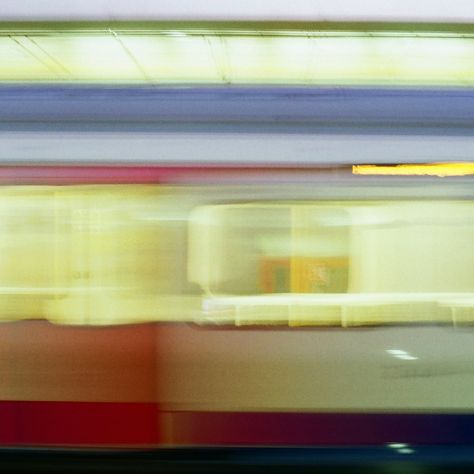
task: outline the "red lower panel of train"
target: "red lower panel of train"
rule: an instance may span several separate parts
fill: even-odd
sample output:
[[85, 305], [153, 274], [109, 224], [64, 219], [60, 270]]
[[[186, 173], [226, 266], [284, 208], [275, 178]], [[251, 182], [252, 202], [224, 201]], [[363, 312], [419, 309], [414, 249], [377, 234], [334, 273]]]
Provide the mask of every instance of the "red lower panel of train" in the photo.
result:
[[36, 402], [21, 402], [5, 401], [0, 403], [0, 443], [5, 446], [113, 447], [152, 448], [170, 444], [161, 442], [160, 424], [164, 419], [173, 426], [173, 446], [284, 446], [371, 445], [389, 444], [402, 441], [407, 444], [464, 444], [474, 442], [474, 418], [467, 415], [372, 414], [218, 412], [162, 412], [157, 404], [149, 403]]

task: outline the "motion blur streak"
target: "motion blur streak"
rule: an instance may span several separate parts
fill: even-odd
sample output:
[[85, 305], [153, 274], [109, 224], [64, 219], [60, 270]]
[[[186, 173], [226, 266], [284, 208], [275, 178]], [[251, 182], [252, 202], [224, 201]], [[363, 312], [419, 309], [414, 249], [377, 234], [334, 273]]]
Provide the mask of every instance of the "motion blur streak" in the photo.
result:
[[[474, 324], [474, 248], [474, 202], [457, 197], [425, 198], [403, 186], [387, 187], [387, 193], [399, 193], [399, 198], [368, 200], [334, 181], [333, 198], [316, 196], [310, 184], [253, 186], [234, 183], [182, 185], [17, 185], [0, 187], [1, 249], [3, 257], [0, 267], [0, 312], [3, 320], [44, 319], [61, 324], [102, 325], [147, 322], [187, 322], [228, 325], [351, 326], [394, 324]], [[459, 169], [454, 164], [442, 170]]]

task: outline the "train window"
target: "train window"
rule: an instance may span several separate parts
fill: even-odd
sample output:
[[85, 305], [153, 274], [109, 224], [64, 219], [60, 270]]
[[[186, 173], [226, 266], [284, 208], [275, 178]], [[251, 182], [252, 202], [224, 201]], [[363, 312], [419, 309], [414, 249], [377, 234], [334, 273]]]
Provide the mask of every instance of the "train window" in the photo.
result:
[[186, 219], [180, 218], [176, 200], [169, 200], [172, 189], [161, 186], [14, 186], [0, 188], [0, 251], [2, 255], [0, 266], [0, 310], [3, 320], [32, 319], [45, 319], [64, 324], [114, 324], [185, 318], [190, 306], [198, 306], [194, 296], [185, 294], [186, 267], [185, 256], [179, 250], [186, 247]]
[[38, 189], [26, 193], [23, 187], [15, 187], [3, 190], [0, 202], [0, 250], [1, 254], [0, 275], [0, 311], [2, 319], [10, 320], [17, 319], [25, 314], [30, 318], [41, 318], [43, 315], [41, 307], [55, 294], [57, 282], [65, 268], [57, 268], [54, 262], [64, 259], [64, 248], [58, 240], [53, 237], [51, 230], [54, 229], [55, 215], [54, 206], [47, 205], [54, 200], [54, 192], [46, 190]]
[[347, 291], [348, 277], [349, 225], [349, 213], [336, 206], [300, 205], [256, 205], [206, 207], [195, 214], [196, 221], [192, 226], [193, 239], [200, 239], [196, 234], [202, 231], [212, 255], [207, 255], [198, 249], [195, 253], [199, 259], [208, 257], [210, 261], [191, 264], [199, 267], [197, 278], [204, 282], [203, 286], [207, 293], [234, 294], [304, 293], [342, 293]]
[[376, 201], [372, 202], [297, 203], [251, 204], [206, 206], [195, 211], [191, 217], [190, 278], [199, 283], [205, 294], [204, 310], [210, 320], [242, 324], [287, 323], [291, 325], [350, 325], [469, 321], [473, 310], [474, 275], [471, 269], [474, 264], [474, 208], [470, 202], [431, 201]]

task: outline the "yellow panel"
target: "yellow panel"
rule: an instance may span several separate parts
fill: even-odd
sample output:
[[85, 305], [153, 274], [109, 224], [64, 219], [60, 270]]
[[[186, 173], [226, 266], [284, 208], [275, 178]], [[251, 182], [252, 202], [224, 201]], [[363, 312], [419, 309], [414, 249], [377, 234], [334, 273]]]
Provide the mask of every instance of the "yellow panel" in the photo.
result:
[[147, 77], [156, 82], [221, 82], [222, 78], [216, 60], [213, 56], [210, 42], [203, 36], [178, 37], [158, 35], [154, 36], [141, 36], [125, 35], [119, 38], [141, 66]]
[[38, 80], [53, 80], [57, 79], [56, 73], [52, 70], [42, 61], [30, 52], [34, 47], [30, 42], [30, 50], [22, 46], [22, 38], [18, 37], [0, 37], [0, 80], [7, 81]]
[[474, 63], [470, 60], [472, 53], [472, 40], [459, 38], [392, 37], [342, 37], [314, 38], [310, 41], [315, 43], [311, 57], [311, 74], [312, 82], [321, 83], [332, 81], [339, 83], [372, 83], [389, 84], [393, 83], [406, 84], [455, 84], [464, 85], [473, 84]]
[[34, 41], [68, 73], [70, 79], [78, 81], [92, 82], [129, 81], [145, 82], [146, 80], [140, 68], [127, 53], [120, 42], [115, 36], [110, 34], [89, 36], [77, 35], [43, 36], [33, 37]]
[[293, 83], [312, 81], [310, 65], [311, 42], [306, 38], [266, 38], [250, 37], [238, 38], [232, 37], [224, 39], [221, 46], [223, 58], [221, 62], [227, 58], [229, 65], [229, 74], [231, 82], [244, 82]]

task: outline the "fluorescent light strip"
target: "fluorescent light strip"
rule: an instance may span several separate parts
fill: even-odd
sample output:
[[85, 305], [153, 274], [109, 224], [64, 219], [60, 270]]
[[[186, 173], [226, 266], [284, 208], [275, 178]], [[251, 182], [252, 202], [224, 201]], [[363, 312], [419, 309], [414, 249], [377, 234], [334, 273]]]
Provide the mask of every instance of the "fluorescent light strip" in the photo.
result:
[[448, 33], [424, 33], [373, 31], [369, 32], [353, 31], [307, 31], [193, 30], [71, 30], [1, 31], [0, 36], [0, 82], [140, 83], [173, 84], [276, 84], [327, 85], [429, 85], [474, 86], [473, 39], [471, 35]]

